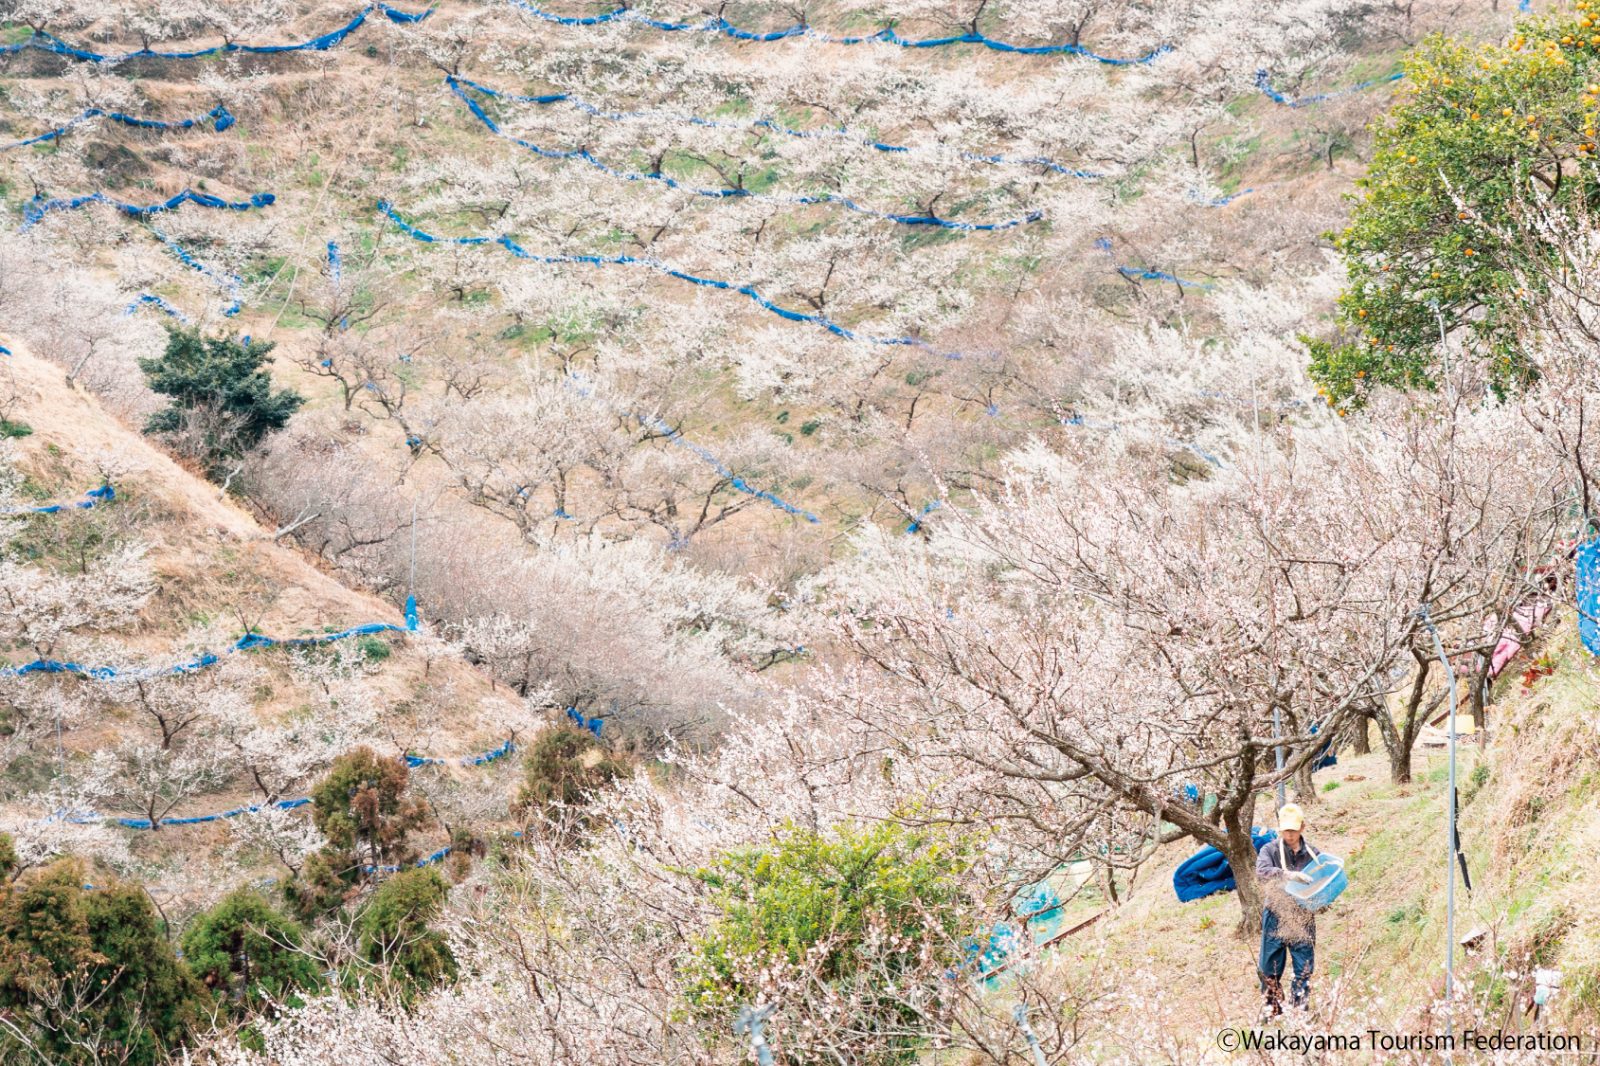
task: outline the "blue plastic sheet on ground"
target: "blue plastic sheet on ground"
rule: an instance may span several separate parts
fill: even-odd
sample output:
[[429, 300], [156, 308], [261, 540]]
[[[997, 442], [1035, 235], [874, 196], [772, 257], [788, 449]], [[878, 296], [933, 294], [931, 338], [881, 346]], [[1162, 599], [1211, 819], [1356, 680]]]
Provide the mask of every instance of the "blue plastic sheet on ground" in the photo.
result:
[[131, 315], [141, 308], [147, 306], [155, 308], [183, 323], [189, 322], [187, 316], [180, 310], [158, 295], [146, 293], [141, 293], [132, 301], [124, 311], [124, 315]]
[[362, 9], [343, 27], [303, 42], [280, 45], [250, 45], [231, 42], [202, 49], [166, 51], [145, 48], [118, 55], [103, 54], [72, 45], [48, 33], [37, 31], [25, 41], [0, 47], [0, 55], [14, 54], [29, 49], [40, 50], [71, 59], [104, 64], [115, 64], [138, 59], [185, 60], [225, 54], [249, 54], [264, 55], [289, 53], [301, 51], [324, 51], [336, 46], [361, 27], [373, 12], [379, 12], [395, 24], [407, 24], [420, 22], [432, 14], [433, 8], [414, 14], [405, 12], [383, 3], [377, 3]]
[[1575, 588], [1580, 638], [1586, 650], [1595, 655], [1600, 655], [1600, 538], [1595, 538], [1584, 543], [1575, 550]]
[[[1180, 902], [1190, 902], [1219, 892], [1234, 891], [1238, 886], [1226, 858], [1216, 847], [1206, 846], [1187, 859], [1173, 873], [1173, 887]], [[1252, 848], [1258, 850], [1266, 842], [1277, 839], [1277, 831], [1251, 828]]]
[[869, 43], [884, 43], [907, 49], [935, 48], [961, 44], [977, 44], [994, 51], [1026, 55], [1072, 55], [1092, 59], [1105, 65], [1122, 66], [1147, 64], [1170, 50], [1170, 46], [1163, 45], [1141, 56], [1129, 57], [1102, 56], [1078, 44], [1019, 45], [993, 39], [975, 32], [932, 38], [903, 38], [890, 26], [870, 34], [841, 36], [829, 34], [801, 23], [776, 31], [751, 31], [740, 28], [718, 16], [699, 22], [676, 22], [654, 19], [624, 6], [599, 15], [584, 17], [565, 17], [546, 12], [526, 0], [510, 0], [513, 4], [543, 21], [569, 27], [586, 27], [626, 21], [667, 32], [692, 31], [718, 33], [739, 41], [766, 43], [801, 37], [826, 43], [849, 45]]
[[567, 717], [573, 721], [579, 728], [589, 731], [597, 738], [601, 738], [604, 721], [600, 717], [586, 717], [574, 707], [569, 706], [565, 712]]
[[70, 674], [93, 680], [138, 679], [191, 673], [217, 664], [226, 656], [254, 649], [274, 647], [301, 648], [321, 646], [356, 637], [387, 632], [405, 633], [402, 627], [386, 623], [369, 623], [334, 633], [308, 637], [276, 638], [248, 632], [222, 653], [203, 653], [183, 662], [165, 667], [118, 668], [111, 666], [86, 666], [82, 664], [51, 659], [38, 659], [22, 665], [0, 668], [0, 677], [17, 677], [33, 674]]
[[175, 210], [186, 204], [193, 204], [203, 208], [243, 211], [264, 208], [276, 202], [275, 194], [267, 192], [254, 193], [245, 201], [227, 201], [213, 195], [186, 189], [166, 200], [150, 205], [139, 205], [123, 202], [99, 192], [71, 198], [44, 199], [37, 196], [23, 205], [24, 229], [38, 223], [46, 214], [56, 211], [73, 210], [93, 204], [108, 204], [120, 212], [134, 218], [146, 218], [159, 213]]
[[787, 195], [755, 192], [739, 187], [699, 187], [683, 183], [659, 171], [634, 171], [616, 168], [597, 158], [585, 148], [567, 149], [546, 148], [504, 131], [467, 90], [487, 91], [475, 84], [447, 74], [446, 81], [452, 92], [465, 102], [472, 114], [492, 133], [543, 158], [560, 161], [577, 161], [611, 177], [630, 182], [650, 182], [703, 198], [718, 200], [747, 199], [759, 202], [800, 206], [831, 205], [872, 218], [906, 226], [928, 226], [964, 232], [990, 232], [1006, 230], [1042, 220], [1042, 212], [1030, 212], [1020, 217], [992, 223], [973, 223], [950, 220], [927, 214], [907, 214], [879, 211], [859, 204], [847, 197], [829, 193], [813, 195]]
[[1156, 280], [1173, 282], [1181, 288], [1195, 288], [1206, 290], [1213, 288], [1213, 284], [1209, 282], [1199, 282], [1180, 278], [1170, 273], [1135, 267], [1123, 266], [1118, 268], [1118, 272], [1124, 277], [1130, 280]]
[[843, 338], [872, 344], [920, 348], [950, 361], [964, 358], [960, 353], [938, 351], [925, 341], [915, 337], [889, 337], [864, 334], [848, 328], [822, 315], [791, 310], [772, 302], [751, 285], [703, 277], [675, 269], [656, 260], [625, 255], [548, 255], [529, 252], [508, 236], [442, 237], [431, 234], [408, 222], [387, 201], [379, 201], [376, 209], [396, 224], [400, 230], [419, 242], [471, 246], [499, 245], [519, 259], [552, 265], [626, 266], [646, 269], [693, 285], [741, 294], [770, 313], [791, 322], [812, 324]]
[[0, 511], [0, 516], [14, 516], [36, 514], [57, 514], [66, 511], [91, 509], [100, 504], [112, 502], [115, 498], [115, 492], [112, 486], [108, 484], [86, 492], [83, 499], [66, 503], [56, 503], [34, 507], [16, 508]]
[[57, 140], [74, 128], [94, 118], [100, 117], [136, 128], [166, 131], [173, 130], [185, 130], [203, 126], [210, 120], [215, 132], [223, 132], [235, 124], [236, 120], [224, 106], [219, 105], [201, 116], [174, 122], [138, 118], [114, 111], [108, 111], [98, 108], [88, 108], [61, 126], [33, 137], [0, 145], [0, 151], [46, 143]]
[[1398, 72], [1383, 78], [1365, 81], [1344, 89], [1298, 98], [1289, 98], [1272, 87], [1268, 70], [1257, 70], [1256, 85], [1263, 93], [1275, 102], [1291, 108], [1299, 108], [1312, 105], [1377, 86], [1394, 83], [1404, 78], [1404, 72]]
[[[915, 151], [909, 146], [885, 143], [842, 126], [806, 130], [784, 125], [770, 118], [736, 121], [713, 119], [692, 115], [658, 111], [617, 111], [607, 110], [568, 93], [527, 95], [504, 92], [465, 78], [451, 76], [446, 80], [500, 100], [546, 106], [561, 103], [594, 117], [613, 122], [666, 120], [689, 126], [713, 129], [756, 130], [796, 139], [829, 139], [846, 140], [882, 153], [905, 154]], [[1027, 157], [977, 153], [964, 151], [958, 154], [962, 160], [995, 165], [1038, 166], [1055, 173], [1082, 179], [1099, 179], [1105, 175], [1068, 166], [1042, 156]]]

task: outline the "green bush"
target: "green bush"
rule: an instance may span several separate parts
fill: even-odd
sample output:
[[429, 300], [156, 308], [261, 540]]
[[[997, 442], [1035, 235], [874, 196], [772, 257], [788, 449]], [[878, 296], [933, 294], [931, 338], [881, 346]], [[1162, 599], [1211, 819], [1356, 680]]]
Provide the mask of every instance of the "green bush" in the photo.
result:
[[437, 870], [430, 867], [399, 872], [380, 886], [362, 913], [358, 925], [362, 952], [367, 961], [384, 968], [387, 977], [406, 997], [455, 979], [457, 963], [443, 935], [428, 928], [442, 910], [449, 888]]
[[136, 1066], [164, 1062], [204, 1018], [207, 998], [199, 983], [176, 957], [147, 894], [137, 885], [105, 881], [87, 889], [85, 868], [73, 860], [61, 860], [9, 889], [0, 907], [0, 1008], [11, 1023], [0, 1034], [0, 1061], [97, 1064], [111, 1062]]
[[[761, 1000], [760, 976], [782, 971], [829, 986], [856, 1027], [890, 1035], [916, 1029], [917, 1011], [907, 1004], [907, 993], [918, 985], [936, 987], [960, 961], [959, 944], [979, 923], [961, 882], [976, 856], [967, 841], [887, 823], [866, 827], [844, 826], [830, 837], [791, 825], [769, 846], [726, 854], [696, 874], [709, 889], [717, 915], [688, 964], [688, 998], [693, 1012], [723, 1020], [741, 1005]], [[872, 1061], [907, 1062], [916, 1056], [916, 1042], [902, 1035], [883, 1038]]]
[[1593, 45], [1594, 19], [1582, 14], [1525, 20], [1504, 43], [1480, 45], [1444, 36], [1430, 37], [1406, 59], [1406, 93], [1375, 129], [1375, 149], [1348, 227], [1332, 237], [1347, 266], [1347, 285], [1338, 302], [1339, 335], [1333, 339], [1305, 339], [1312, 355], [1312, 374], [1326, 397], [1339, 408], [1359, 406], [1372, 385], [1433, 388], [1438, 380], [1441, 332], [1465, 331], [1500, 393], [1515, 387], [1535, 375], [1516, 340], [1527, 309], [1540, 298], [1559, 251], [1539, 235], [1528, 205], [1570, 217], [1587, 217], [1600, 203], [1600, 184], [1596, 180], [1596, 81], [1600, 79], [1600, 46]]
[[566, 725], [560, 725], [542, 731], [531, 744], [524, 765], [524, 781], [513, 806], [515, 812], [524, 816], [549, 815], [560, 808], [581, 805], [598, 790], [630, 772], [628, 763], [610, 756], [591, 733]]
[[407, 835], [427, 822], [427, 809], [422, 801], [407, 795], [409, 768], [401, 757], [382, 757], [363, 746], [338, 758], [311, 793], [313, 822], [326, 839], [325, 847], [308, 859], [298, 878], [287, 887], [286, 893], [300, 915], [307, 918], [339, 907], [377, 867], [405, 865], [416, 857]]
[[29, 436], [33, 433], [32, 427], [24, 423], [0, 418], [0, 439], [13, 438], [21, 438]]
[[262, 895], [248, 888], [240, 888], [192, 921], [181, 938], [186, 962], [195, 975], [237, 1014], [255, 1013], [268, 999], [291, 1006], [300, 1006], [299, 992], [315, 992], [324, 985], [316, 963], [300, 949], [304, 935], [298, 924], [275, 909]]
[[198, 330], [169, 330], [167, 346], [161, 357], [138, 361], [151, 390], [171, 398], [169, 405], [148, 418], [146, 433], [185, 437], [192, 454], [214, 472], [227, 459], [236, 458], [256, 446], [270, 433], [283, 428], [305, 400], [289, 389], [274, 390], [266, 367], [273, 345], [269, 342], [246, 342], [227, 337], [203, 337]]

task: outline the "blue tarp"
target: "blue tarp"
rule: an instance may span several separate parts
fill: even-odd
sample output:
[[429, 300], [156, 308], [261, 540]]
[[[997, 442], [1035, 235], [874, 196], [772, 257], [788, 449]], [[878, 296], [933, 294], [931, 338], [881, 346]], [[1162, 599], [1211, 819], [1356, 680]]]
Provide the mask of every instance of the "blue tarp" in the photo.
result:
[[[608, 121], [669, 120], [685, 125], [714, 129], [758, 130], [797, 139], [844, 139], [883, 153], [907, 153], [913, 150], [909, 146], [890, 144], [854, 132], [845, 126], [806, 130], [787, 126], [768, 118], [740, 121], [732, 121], [656, 111], [610, 111], [567, 93], [525, 95], [504, 92], [465, 78], [450, 76], [449, 81], [501, 100], [541, 105], [564, 103], [583, 113]], [[1102, 174], [1080, 170], [1043, 157], [1019, 157], [963, 152], [959, 154], [963, 160], [999, 165], [1040, 166], [1055, 173], [1085, 179], [1102, 178]]]
[[717, 16], [700, 22], [674, 22], [654, 19], [624, 6], [596, 16], [567, 17], [551, 14], [535, 6], [528, 0], [511, 0], [514, 4], [541, 20], [562, 26], [585, 27], [625, 21], [668, 32], [693, 31], [717, 33], [739, 41], [766, 43], [801, 37], [832, 44], [852, 45], [878, 42], [910, 49], [936, 48], [960, 44], [977, 44], [995, 51], [1026, 55], [1075, 55], [1113, 66], [1148, 64], [1171, 49], [1164, 45], [1138, 57], [1110, 57], [1097, 54], [1078, 44], [1019, 45], [992, 39], [982, 34], [972, 32], [935, 38], [903, 38], [890, 26], [870, 34], [841, 36], [829, 34], [801, 23], [776, 31], [751, 31], [740, 28]]
[[1119, 273], [1130, 280], [1153, 280], [1170, 281], [1183, 288], [1198, 288], [1204, 290], [1209, 290], [1213, 287], [1213, 283], [1192, 281], [1180, 278], [1170, 273], [1135, 267], [1123, 266], [1118, 268]]
[[223, 132], [235, 124], [235, 119], [225, 107], [220, 105], [198, 117], [172, 122], [144, 119], [98, 108], [87, 108], [77, 116], [61, 126], [34, 137], [0, 145], [0, 151], [50, 142], [58, 139], [77, 126], [93, 118], [102, 117], [131, 127], [163, 131], [196, 128], [211, 120], [216, 132]]
[[243, 283], [241, 278], [232, 274], [219, 274], [192, 255], [175, 241], [158, 231], [153, 230], [158, 239], [186, 265], [216, 282], [227, 295], [229, 302], [222, 313], [227, 317], [236, 316], [242, 309], [241, 291]]
[[108, 204], [123, 214], [142, 219], [160, 213], [175, 210], [187, 203], [206, 208], [242, 211], [264, 208], [274, 203], [276, 196], [268, 192], [253, 193], [246, 201], [227, 201], [213, 195], [186, 189], [166, 200], [150, 205], [139, 205], [123, 202], [99, 192], [76, 197], [48, 199], [36, 196], [24, 205], [24, 229], [37, 223], [47, 214], [56, 211], [73, 210], [92, 204]]
[[151, 306], [182, 322], [187, 323], [187, 316], [180, 310], [158, 295], [146, 293], [140, 293], [126, 308], [124, 314], [131, 315], [144, 306]]
[[[1174, 871], [1173, 886], [1180, 902], [1189, 902], [1216, 893], [1236, 890], [1237, 884], [1226, 858], [1216, 847], [1206, 846], [1187, 859]], [[1258, 850], [1264, 844], [1277, 838], [1277, 831], [1252, 828], [1252, 848]]]
[[913, 347], [927, 350], [946, 359], [957, 360], [963, 358], [960, 353], [935, 351], [926, 341], [912, 337], [887, 337], [864, 334], [850, 329], [822, 315], [795, 311], [773, 303], [752, 285], [702, 277], [672, 268], [656, 260], [624, 255], [549, 255], [530, 253], [508, 236], [441, 237], [431, 234], [408, 222], [386, 201], [380, 201], [376, 209], [391, 220], [407, 235], [420, 242], [475, 246], [498, 245], [520, 259], [553, 265], [626, 266], [642, 268], [698, 286], [741, 294], [771, 313], [788, 321], [813, 324], [843, 338], [872, 344]]
[[[218, 822], [267, 809], [294, 810], [307, 806], [313, 801], [307, 797], [276, 801], [269, 804], [251, 804], [208, 815], [161, 818], [158, 827], [185, 826]], [[157, 826], [148, 819], [131, 817], [107, 816], [91, 812], [58, 813], [53, 819], [78, 824], [98, 824], [108, 821], [126, 828], [148, 830]], [[484, 765], [498, 760], [514, 752], [517, 748], [510, 739], [501, 745], [485, 753], [463, 756], [456, 760], [461, 765], [471, 767]], [[407, 754], [403, 757], [411, 768], [446, 764], [452, 760]], [[438, 861], [450, 852], [447, 847], [418, 863], [419, 866]], [[392, 872], [394, 867], [384, 868]]]
[[1379, 85], [1389, 84], [1404, 79], [1404, 72], [1399, 72], [1383, 78], [1362, 82], [1348, 88], [1299, 98], [1289, 98], [1272, 87], [1268, 70], [1257, 70], [1256, 85], [1262, 92], [1275, 102], [1291, 108], [1298, 108], [1312, 105]]
[[863, 206], [846, 197], [834, 194], [790, 195], [759, 193], [736, 187], [699, 187], [685, 184], [659, 171], [633, 171], [616, 168], [598, 159], [586, 149], [550, 149], [505, 132], [467, 89], [498, 95], [471, 82], [447, 74], [446, 83], [484, 126], [496, 135], [545, 159], [580, 162], [607, 175], [629, 182], [652, 182], [699, 197], [718, 200], [747, 199], [800, 206], [831, 205], [856, 213], [901, 225], [935, 227], [966, 232], [990, 232], [1010, 229], [1042, 220], [1043, 214], [1037, 211], [1012, 219], [991, 223], [971, 223], [950, 220], [927, 214], [905, 214], [880, 211]]
[[568, 718], [572, 720], [579, 728], [589, 731], [597, 738], [601, 738], [604, 721], [598, 717], [591, 718], [584, 715], [574, 707], [569, 706], [565, 712]]
[[1600, 538], [1594, 538], [1580, 545], [1575, 551], [1575, 588], [1580, 638], [1586, 650], [1595, 655], [1600, 655]]
[[84, 499], [68, 503], [56, 503], [34, 507], [16, 508], [0, 512], [4, 516], [10, 516], [36, 514], [56, 514], [66, 511], [91, 509], [99, 504], [111, 502], [115, 499], [115, 492], [112, 486], [108, 484], [99, 488], [86, 491]]
[[126, 677], [141, 678], [187, 674], [216, 664], [225, 656], [259, 648], [276, 647], [304, 648], [324, 645], [355, 637], [386, 632], [406, 632], [401, 627], [385, 623], [372, 623], [354, 627], [335, 633], [310, 637], [276, 638], [248, 632], [221, 654], [207, 653], [168, 667], [121, 668], [109, 666], [87, 666], [76, 663], [42, 658], [19, 666], [0, 668], [0, 677], [17, 677], [32, 674], [51, 674], [66, 673], [94, 680], [109, 680]]
[[[1106, 432], [1121, 432], [1123, 427], [1116, 423], [1088, 419], [1079, 415], [1059, 419], [1061, 425]], [[1170, 438], [1161, 438], [1164, 444], [1189, 451], [1213, 466], [1220, 467], [1224, 466], [1220, 458], [1192, 443]]]
[[725, 478], [736, 491], [761, 499], [792, 515], [806, 519], [809, 523], [817, 524], [821, 521], [817, 516], [767, 491], [756, 488], [737, 475], [706, 448], [685, 439], [680, 434], [658, 418], [636, 415], [636, 419], [647, 428], [698, 456]]
[[277, 45], [250, 45], [231, 42], [201, 49], [168, 51], [145, 48], [118, 55], [103, 54], [72, 45], [48, 33], [38, 32], [23, 42], [0, 47], [0, 55], [14, 54], [29, 49], [41, 50], [71, 59], [98, 63], [113, 64], [142, 59], [183, 60], [226, 54], [276, 54], [303, 51], [324, 51], [338, 45], [363, 25], [370, 14], [377, 11], [396, 24], [418, 23], [433, 13], [433, 7], [414, 15], [381, 3], [365, 7], [341, 28], [300, 43]]

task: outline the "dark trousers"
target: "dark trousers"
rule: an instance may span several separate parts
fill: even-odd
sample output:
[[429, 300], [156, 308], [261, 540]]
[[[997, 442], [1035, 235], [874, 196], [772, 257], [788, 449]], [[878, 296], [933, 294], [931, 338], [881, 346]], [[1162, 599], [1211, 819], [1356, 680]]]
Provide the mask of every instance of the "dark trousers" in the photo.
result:
[[1281, 981], [1287, 962], [1292, 961], [1293, 971], [1290, 994], [1291, 1005], [1304, 1006], [1309, 992], [1309, 982], [1314, 966], [1314, 929], [1310, 939], [1292, 942], [1282, 939], [1278, 934], [1278, 919], [1270, 908], [1263, 908], [1262, 935], [1258, 966], [1258, 977], [1268, 1006], [1275, 1012], [1281, 1011], [1282, 993]]

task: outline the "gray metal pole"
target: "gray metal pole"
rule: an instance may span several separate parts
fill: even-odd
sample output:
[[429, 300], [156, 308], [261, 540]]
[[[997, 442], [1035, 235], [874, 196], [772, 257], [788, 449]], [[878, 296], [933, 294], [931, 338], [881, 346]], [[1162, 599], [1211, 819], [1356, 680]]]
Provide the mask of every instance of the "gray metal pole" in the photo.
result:
[[1039, 1040], [1028, 1020], [1028, 1010], [1026, 1006], [1020, 1003], [1013, 1006], [1013, 1015], [1031, 1049], [1037, 1066], [1048, 1066]]
[[1429, 616], [1427, 606], [1423, 604], [1418, 613], [1432, 636], [1437, 655], [1445, 669], [1449, 688], [1448, 753], [1446, 868], [1446, 881], [1447, 889], [1446, 956], [1447, 996], [1453, 996], [1453, 969], [1456, 849], [1457, 830], [1456, 823], [1456, 754], [1457, 740], [1456, 717], [1457, 704], [1455, 672], [1443, 648], [1441, 639]]
[[[1281, 809], [1286, 801], [1286, 783], [1281, 777], [1276, 787], [1277, 805]], [[1276, 769], [1281, 776], [1285, 763], [1284, 749], [1280, 742], [1275, 748]], [[1281, 709], [1274, 707], [1274, 739], [1281, 739]]]
[[751, 1051], [759, 1066], [774, 1066], [774, 1058], [765, 1038], [765, 1025], [776, 1009], [776, 1004], [769, 1004], [758, 1009], [747, 1005], [742, 1008], [735, 1020], [734, 1027], [735, 1035], [748, 1036]]

